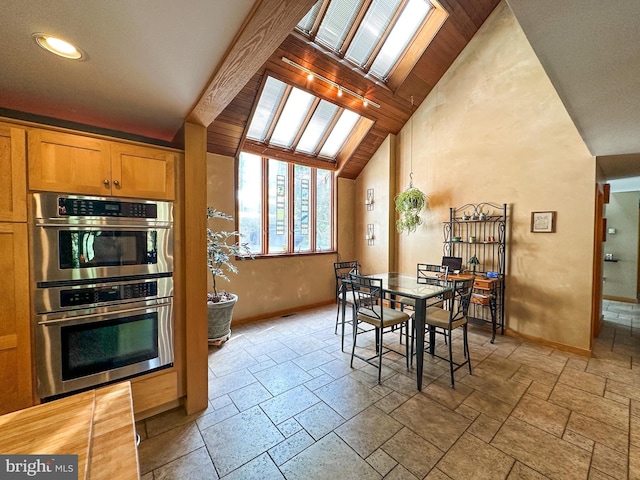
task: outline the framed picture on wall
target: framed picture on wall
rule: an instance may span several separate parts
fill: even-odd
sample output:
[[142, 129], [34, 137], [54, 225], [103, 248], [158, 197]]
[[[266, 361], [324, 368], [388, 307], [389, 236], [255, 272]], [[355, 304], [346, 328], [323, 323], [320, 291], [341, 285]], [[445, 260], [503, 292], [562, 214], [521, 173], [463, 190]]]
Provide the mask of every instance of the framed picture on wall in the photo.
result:
[[556, 228], [555, 221], [556, 223], [556, 211], [546, 211], [542, 212], [531, 212], [531, 232], [536, 233], [551, 233], [555, 232]]

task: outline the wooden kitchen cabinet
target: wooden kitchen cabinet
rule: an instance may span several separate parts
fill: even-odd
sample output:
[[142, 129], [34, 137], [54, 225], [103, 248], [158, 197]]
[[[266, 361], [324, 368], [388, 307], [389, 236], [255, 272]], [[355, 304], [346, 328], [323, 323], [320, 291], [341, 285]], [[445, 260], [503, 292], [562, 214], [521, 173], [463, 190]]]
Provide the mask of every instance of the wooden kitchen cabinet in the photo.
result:
[[0, 299], [0, 414], [32, 406], [32, 375], [30, 329], [27, 229], [26, 223], [0, 223]]
[[113, 180], [112, 194], [117, 196], [166, 200], [173, 200], [175, 179], [174, 171], [175, 157], [173, 153], [153, 148], [112, 142], [111, 147], [111, 164], [112, 174], [121, 180]]
[[35, 190], [74, 193], [103, 196], [111, 194], [111, 171], [110, 142], [103, 140], [58, 132], [34, 129], [28, 132], [28, 158], [29, 190]]
[[26, 131], [9, 124], [0, 123], [0, 222], [26, 222], [27, 218], [26, 195]]
[[91, 195], [174, 200], [174, 172], [175, 154], [156, 148], [126, 144], [79, 135], [34, 129], [29, 131], [28, 138], [29, 190], [34, 190], [84, 194]]

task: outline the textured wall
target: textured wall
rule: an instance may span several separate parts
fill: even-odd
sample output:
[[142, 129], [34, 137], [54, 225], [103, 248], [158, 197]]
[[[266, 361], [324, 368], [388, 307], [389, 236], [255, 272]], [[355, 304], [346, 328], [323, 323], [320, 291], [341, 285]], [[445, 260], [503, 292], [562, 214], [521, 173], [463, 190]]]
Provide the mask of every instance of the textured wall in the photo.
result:
[[609, 298], [636, 301], [637, 295], [638, 271], [638, 242], [639, 220], [639, 192], [620, 192], [611, 194], [609, 204], [605, 206], [605, 216], [607, 220], [607, 228], [616, 228], [616, 234], [607, 234], [606, 241], [603, 245], [604, 253], [611, 253], [619, 262], [604, 262], [603, 274], [604, 280], [603, 294]]
[[336, 181], [337, 195], [337, 227], [336, 236], [338, 255], [339, 261], [349, 261], [356, 258], [355, 247], [355, 242], [354, 242], [356, 226], [354, 218], [354, 213], [356, 184], [355, 180], [340, 178]]
[[[334, 297], [334, 282], [333, 263], [337, 259], [334, 253], [324, 255], [295, 255], [287, 257], [264, 258], [236, 262], [239, 271], [238, 275], [229, 274], [230, 282], [222, 281], [218, 286], [238, 295], [239, 299], [234, 310], [234, 321], [262, 317], [270, 313], [293, 310], [300, 307], [331, 301]], [[207, 154], [207, 189], [208, 205], [230, 214], [234, 214], [235, 210], [234, 158]], [[233, 227], [231, 222], [223, 222], [221, 227], [230, 231]]]
[[[396, 189], [401, 190], [407, 187], [412, 164], [414, 184], [429, 195], [431, 208], [424, 223], [415, 234], [398, 237], [398, 270], [413, 273], [417, 261], [438, 262], [442, 254], [442, 222], [447, 219], [449, 207], [486, 201], [509, 204], [509, 252], [507, 263], [506, 315], [508, 327], [524, 334], [587, 350], [590, 344], [590, 311], [593, 253], [595, 163], [508, 6], [503, 2], [496, 9], [398, 136]], [[557, 233], [534, 234], [529, 231], [531, 211], [557, 210]]]
[[[390, 258], [392, 254], [392, 241], [390, 241], [390, 231], [393, 236], [395, 231], [388, 213], [393, 207], [393, 195], [389, 180], [393, 177], [391, 170], [392, 161], [395, 155], [395, 136], [389, 135], [373, 156], [356, 180], [355, 210], [356, 214], [354, 242], [357, 257], [363, 266], [363, 271], [368, 274], [390, 271]], [[365, 203], [366, 192], [370, 188], [374, 189], [374, 202], [372, 210], [367, 210]], [[374, 224], [374, 237], [373, 245], [369, 246], [366, 237], [366, 224]]]

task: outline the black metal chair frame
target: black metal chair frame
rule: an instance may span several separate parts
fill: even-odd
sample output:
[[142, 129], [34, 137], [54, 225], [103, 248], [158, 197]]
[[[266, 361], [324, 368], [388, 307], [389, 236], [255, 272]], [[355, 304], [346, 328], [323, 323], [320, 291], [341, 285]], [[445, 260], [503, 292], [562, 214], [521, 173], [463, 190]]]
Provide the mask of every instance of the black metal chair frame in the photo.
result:
[[[345, 312], [347, 304], [351, 303], [348, 290], [348, 283], [343, 280], [348, 280], [350, 273], [361, 274], [361, 266], [358, 261], [354, 260], [353, 261], [334, 262], [335, 284], [335, 293], [337, 305], [337, 310], [334, 334], [338, 334], [338, 325], [341, 324], [341, 347], [344, 352], [345, 323], [352, 323], [352, 321], [346, 321], [346, 317]], [[342, 320], [339, 319], [342, 312]]]
[[[448, 358], [435, 353], [435, 344], [428, 345], [429, 353], [433, 356], [448, 361], [450, 372], [451, 388], [455, 388], [454, 372], [468, 364], [469, 374], [472, 374], [472, 369], [469, 350], [468, 339], [468, 313], [475, 277], [463, 280], [457, 280], [453, 282], [453, 290], [447, 295], [446, 304], [448, 310], [444, 310], [438, 307], [428, 307], [426, 312], [425, 327], [430, 328], [442, 327], [442, 319], [438, 322], [434, 321], [433, 314], [444, 316], [441, 312], [446, 311], [448, 318], [448, 326], [447, 331], [449, 340], [448, 345]], [[463, 329], [463, 345], [464, 361], [458, 363], [453, 360], [453, 340], [451, 334], [453, 330], [462, 327]]]
[[[382, 280], [371, 277], [367, 277], [355, 274], [350, 274], [350, 287], [353, 295], [354, 313], [353, 340], [350, 364], [353, 368], [353, 359], [357, 358], [369, 364], [378, 368], [378, 384], [381, 384], [382, 360], [383, 355], [393, 352], [406, 357], [407, 371], [409, 368], [409, 344], [405, 344], [405, 354], [384, 345], [383, 339], [385, 330], [389, 331], [393, 327], [399, 324], [404, 324], [407, 329], [411, 315], [406, 313], [383, 305], [383, 297]], [[369, 357], [362, 356], [355, 353], [358, 335], [370, 331], [358, 327], [359, 323], [365, 323], [375, 328], [375, 336], [376, 354]]]
[[[449, 266], [434, 264], [418, 263], [416, 269], [416, 278], [418, 283], [434, 285], [447, 285], [448, 283]], [[400, 301], [400, 307], [402, 311], [407, 307], [414, 308], [414, 303], [407, 300], [411, 299], [404, 299]], [[412, 324], [411, 333], [411, 359], [414, 354], [414, 345], [413, 341], [415, 334], [414, 326]], [[429, 303], [427, 307], [436, 305], [440, 303], [444, 300], [442, 296], [436, 298], [433, 302]], [[447, 343], [446, 331], [437, 331], [437, 333], [444, 335], [445, 343]], [[402, 343], [403, 332], [401, 326], [400, 337], [400, 342]]]

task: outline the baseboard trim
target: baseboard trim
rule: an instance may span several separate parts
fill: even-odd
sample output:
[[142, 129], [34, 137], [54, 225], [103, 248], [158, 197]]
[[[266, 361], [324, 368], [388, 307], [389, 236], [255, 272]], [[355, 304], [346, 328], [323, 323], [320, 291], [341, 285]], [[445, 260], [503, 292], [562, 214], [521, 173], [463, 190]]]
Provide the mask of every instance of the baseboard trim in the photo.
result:
[[591, 356], [591, 350], [568, 345], [551, 341], [538, 337], [521, 333], [507, 328], [504, 333], [508, 336], [525, 340], [545, 346], [587, 357]]
[[277, 311], [267, 313], [256, 316], [239, 319], [233, 319], [232, 325], [239, 325], [263, 320], [295, 313], [331, 304], [336, 304], [336, 308], [337, 310], [337, 305], [334, 299], [304, 306], [294, 307], [288, 309]]
[[603, 295], [603, 299], [605, 300], [616, 301], [620, 302], [636, 304], [639, 303], [637, 299], [633, 298], [623, 297], [611, 296], [607, 295]]

